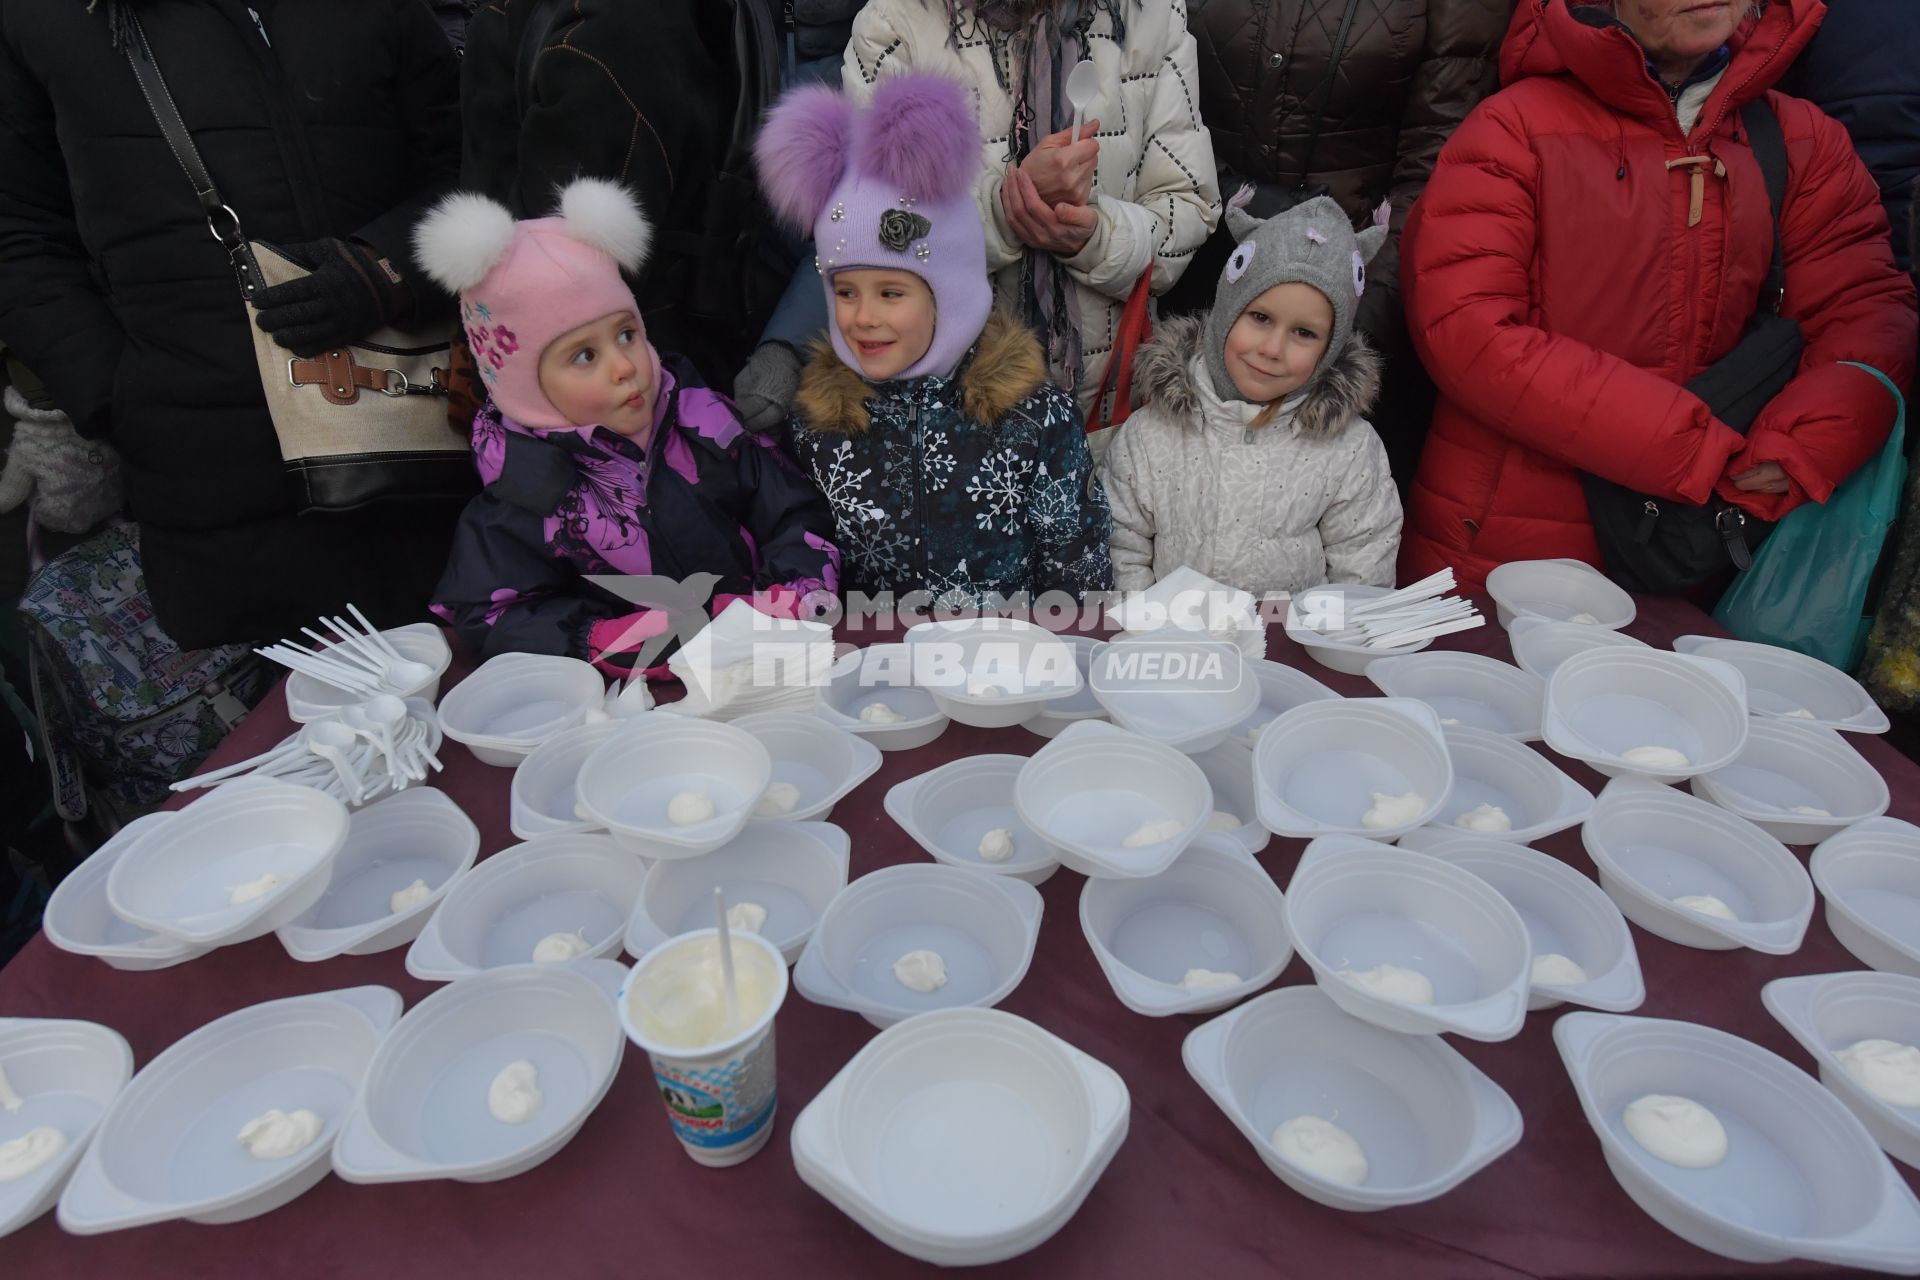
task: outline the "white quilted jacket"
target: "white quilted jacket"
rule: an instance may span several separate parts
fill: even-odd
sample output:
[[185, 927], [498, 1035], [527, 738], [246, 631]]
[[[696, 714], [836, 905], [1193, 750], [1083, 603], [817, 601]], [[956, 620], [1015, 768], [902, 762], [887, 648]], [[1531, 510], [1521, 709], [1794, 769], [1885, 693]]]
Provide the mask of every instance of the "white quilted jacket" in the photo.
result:
[[[1076, 283], [1085, 375], [1078, 397], [1084, 411], [1090, 406], [1112, 349], [1126, 298], [1151, 263], [1153, 294], [1171, 288], [1217, 221], [1221, 205], [1210, 136], [1199, 118], [1195, 49], [1183, 0], [1145, 0], [1128, 8], [1125, 48], [1111, 40], [1109, 15], [1098, 13], [1088, 34], [1088, 56], [1100, 71], [1102, 91], [1086, 115], [1102, 123], [1095, 195], [1101, 219], [1092, 239], [1065, 264]], [[1013, 101], [1000, 82], [1016, 83], [1024, 58], [1024, 33], [1007, 40], [969, 29], [953, 48], [944, 0], [870, 0], [856, 18], [843, 66], [843, 88], [856, 102], [865, 103], [880, 77], [909, 69], [945, 75], [974, 88], [983, 139], [984, 168], [975, 190], [999, 302], [1015, 311], [1025, 250], [1008, 228], [999, 198], [1002, 176], [1008, 163]]]
[[1293, 593], [1324, 582], [1393, 585], [1403, 513], [1382, 443], [1362, 413], [1378, 392], [1379, 358], [1357, 333], [1322, 383], [1263, 427], [1249, 427], [1262, 406], [1221, 399], [1214, 392], [1198, 349], [1202, 318], [1165, 321], [1137, 364], [1135, 390], [1148, 399], [1114, 434], [1101, 468], [1113, 515], [1111, 552], [1116, 590], [1143, 590], [1182, 565], [1254, 594]]

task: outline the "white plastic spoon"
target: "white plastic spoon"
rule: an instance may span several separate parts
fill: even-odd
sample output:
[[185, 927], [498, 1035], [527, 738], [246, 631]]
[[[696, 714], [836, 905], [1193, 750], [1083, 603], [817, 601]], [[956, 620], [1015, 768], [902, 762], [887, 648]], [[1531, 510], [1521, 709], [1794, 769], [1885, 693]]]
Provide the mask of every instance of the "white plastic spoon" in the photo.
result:
[[1069, 74], [1065, 87], [1066, 96], [1074, 112], [1071, 141], [1078, 142], [1085, 117], [1086, 110], [1099, 95], [1101, 87], [1098, 69], [1092, 61], [1084, 60], [1076, 64]]

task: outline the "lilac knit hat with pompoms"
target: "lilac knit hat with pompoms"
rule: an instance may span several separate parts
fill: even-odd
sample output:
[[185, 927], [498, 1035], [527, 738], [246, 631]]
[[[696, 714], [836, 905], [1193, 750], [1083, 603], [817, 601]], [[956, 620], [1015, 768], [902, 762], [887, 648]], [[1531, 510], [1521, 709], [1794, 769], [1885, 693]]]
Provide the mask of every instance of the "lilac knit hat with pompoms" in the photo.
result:
[[[992, 305], [983, 231], [971, 191], [982, 161], [978, 129], [967, 88], [942, 77], [912, 73], [883, 80], [863, 111], [836, 90], [815, 85], [789, 92], [771, 109], [754, 148], [764, 191], [775, 212], [794, 227], [814, 234], [819, 271], [831, 305], [834, 273], [857, 268], [889, 268], [917, 274], [930, 287], [937, 309], [935, 333], [927, 355], [897, 377], [907, 379], [952, 372], [980, 335]], [[857, 373], [861, 367], [836, 324], [828, 332], [841, 360]]]

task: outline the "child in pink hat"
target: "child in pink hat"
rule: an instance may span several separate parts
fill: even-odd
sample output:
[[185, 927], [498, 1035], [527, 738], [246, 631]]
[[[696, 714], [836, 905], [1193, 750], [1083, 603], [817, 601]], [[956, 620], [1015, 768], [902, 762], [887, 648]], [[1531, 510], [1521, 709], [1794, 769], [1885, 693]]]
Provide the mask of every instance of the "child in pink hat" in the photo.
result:
[[491, 400], [474, 419], [473, 448], [485, 489], [465, 509], [433, 606], [480, 658], [518, 650], [581, 657], [614, 674], [631, 674], [641, 650], [671, 627], [665, 608], [642, 609], [586, 580], [588, 575], [647, 575], [714, 582], [713, 608], [745, 595], [766, 611], [791, 612], [808, 592], [838, 590], [840, 556], [831, 539], [832, 513], [820, 493], [768, 441], [744, 432], [727, 400], [707, 387], [687, 361], [652, 349], [622, 270], [635, 273], [646, 260], [649, 224], [625, 189], [602, 179], [580, 179], [567, 186], [552, 217], [516, 222], [502, 206], [473, 193], [450, 196], [416, 229], [416, 254], [429, 275], [460, 296], [462, 321]]

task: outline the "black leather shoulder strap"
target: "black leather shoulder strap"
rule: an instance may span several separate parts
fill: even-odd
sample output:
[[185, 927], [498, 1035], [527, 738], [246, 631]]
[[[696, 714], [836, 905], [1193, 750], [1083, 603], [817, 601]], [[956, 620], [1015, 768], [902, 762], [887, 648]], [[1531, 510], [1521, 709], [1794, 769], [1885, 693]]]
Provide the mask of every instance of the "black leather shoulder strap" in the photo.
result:
[[1741, 109], [1740, 114], [1756, 159], [1762, 170], [1772, 212], [1774, 231], [1771, 263], [1762, 293], [1774, 311], [1779, 311], [1784, 292], [1784, 258], [1780, 227], [1788, 178], [1788, 162], [1783, 134], [1777, 117], [1764, 93]]

